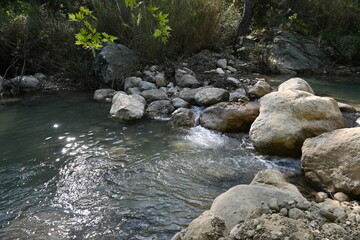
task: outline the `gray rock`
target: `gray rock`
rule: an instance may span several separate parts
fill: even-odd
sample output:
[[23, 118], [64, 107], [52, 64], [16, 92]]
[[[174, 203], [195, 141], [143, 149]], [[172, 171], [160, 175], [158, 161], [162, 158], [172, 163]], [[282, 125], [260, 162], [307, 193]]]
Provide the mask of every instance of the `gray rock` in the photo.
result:
[[1, 75], [0, 78], [0, 95], [2, 92], [3, 87], [4, 79]]
[[300, 201], [296, 203], [296, 207], [301, 210], [305, 211], [309, 210], [311, 206], [312, 206], [310, 202], [306, 201]]
[[360, 128], [345, 128], [326, 133], [325, 133], [317, 137], [308, 139], [304, 143], [302, 150], [302, 156], [301, 161], [305, 176], [309, 181], [328, 192], [335, 192], [339, 191], [350, 195], [360, 196], [360, 160], [359, 156], [360, 148]]
[[225, 69], [227, 68], [227, 60], [225, 59], [219, 59], [217, 62], [217, 66], [220, 68]]
[[279, 213], [279, 215], [287, 217], [285, 216], [288, 216], [288, 212], [287, 208], [282, 208]]
[[141, 78], [137, 77], [129, 77], [124, 80], [124, 91], [127, 92], [129, 88], [133, 88], [138, 87], [138, 85], [142, 80]]
[[138, 88], [139, 86], [140, 90], [144, 91], [145, 90], [157, 89], [157, 88], [156, 84], [145, 81], [142, 81], [138, 83]]
[[111, 103], [114, 96], [114, 95], [118, 92], [112, 89], [99, 89], [94, 92], [94, 96], [93, 97], [95, 101], [102, 102], [109, 102]]
[[200, 105], [210, 105], [215, 104], [220, 102], [224, 102], [229, 100], [229, 93], [227, 90], [219, 88], [207, 88], [200, 90], [195, 96], [195, 102]]
[[315, 196], [315, 201], [318, 203], [326, 201], [324, 200], [328, 198], [328, 194], [324, 192], [317, 192]]
[[246, 95], [246, 93], [244, 89], [239, 89], [235, 90], [236, 91], [230, 93], [229, 100], [231, 102], [239, 102], [246, 103], [250, 101], [250, 100]]
[[175, 78], [177, 86], [182, 87], [188, 87], [193, 88], [199, 86], [200, 84], [194, 75], [194, 74], [190, 69], [184, 68], [182, 69], [177, 69], [175, 72]]
[[258, 109], [258, 104], [253, 102], [244, 105], [240, 103], [227, 103], [223, 102], [211, 106], [205, 109], [202, 113], [200, 117], [200, 125], [206, 128], [222, 132], [247, 132], [253, 122], [259, 114]]
[[237, 71], [237, 69], [233, 67], [229, 66], [227, 66], [227, 70], [228, 70], [233, 73], [236, 73]]
[[269, 203], [269, 207], [270, 209], [275, 211], [277, 212], [281, 211], [280, 210], [277, 198], [274, 198], [270, 199]]
[[217, 68], [216, 70], [216, 74], [217, 73], [220, 75], [225, 75], [225, 71], [221, 68]]
[[239, 87], [241, 84], [240, 80], [236, 79], [238, 78], [231, 77], [227, 77], [229, 78], [225, 78], [227, 79], [225, 80], [231, 84], [235, 85], [233, 86]]
[[169, 95], [174, 95], [174, 94], [179, 92], [180, 91], [178, 87], [170, 87], [167, 92], [168, 92]]
[[141, 92], [140, 88], [136, 87], [132, 88], [129, 88], [127, 91], [128, 94], [131, 95], [140, 94]]
[[108, 85], [108, 86], [113, 85], [118, 88], [122, 89], [123, 85], [123, 79], [132, 75], [133, 72], [135, 72], [139, 64], [139, 60], [135, 53], [126, 47], [120, 44], [114, 44], [112, 45], [108, 45], [103, 48], [97, 56], [94, 62], [93, 67], [96, 74], [102, 83]]
[[145, 81], [153, 83], [156, 83], [156, 73], [152, 71], [143, 71], [143, 76]]
[[167, 93], [160, 89], [152, 89], [150, 90], [146, 90], [142, 92], [141, 93], [140, 95], [144, 97], [148, 103], [159, 100], [166, 100], [168, 98]]
[[267, 62], [270, 68], [273, 72], [288, 73], [298, 72], [313, 71], [317, 70], [321, 66], [321, 62], [322, 63], [326, 62], [326, 56], [315, 41], [310, 40], [298, 34], [287, 32], [280, 31], [276, 33], [272, 43], [268, 48], [269, 53], [267, 57]]
[[175, 108], [187, 108], [189, 107], [189, 103], [184, 100], [180, 98], [174, 98], [173, 100], [172, 98], [172, 103]]
[[183, 99], [191, 104], [194, 103], [195, 103], [195, 95], [200, 91], [204, 89], [204, 87], [200, 88], [197, 88], [193, 89], [189, 88], [185, 88], [181, 90], [178, 97]]
[[290, 219], [291, 218], [297, 220], [297, 219], [301, 219], [305, 218], [305, 216], [304, 212], [299, 209], [295, 208], [291, 208], [288, 213]]
[[138, 97], [134, 97], [133, 95], [130, 96], [125, 94], [121, 92], [118, 92], [113, 98], [110, 114], [112, 118], [119, 120], [131, 121], [140, 119], [144, 116], [145, 106], [144, 102], [140, 101]]
[[42, 88], [42, 84], [40, 80], [33, 76], [29, 75], [30, 76], [22, 76], [24, 77], [19, 76], [14, 78], [9, 81], [16, 84], [17, 84], [20, 86], [21, 90], [26, 91], [33, 91], [38, 90]]
[[35, 72], [34, 77], [40, 80], [41, 81], [42, 81], [46, 80], [47, 76], [45, 74], [41, 73], [36, 73]]
[[186, 127], [194, 127], [195, 125], [195, 115], [190, 109], [184, 108], [179, 108], [172, 113], [171, 118], [171, 124], [175, 126]]
[[281, 91], [293, 90], [304, 91], [314, 95], [315, 94], [313, 90], [309, 84], [303, 79], [299, 78], [292, 78], [279, 85], [278, 89], [279, 93]]
[[164, 73], [158, 73], [155, 77], [155, 82], [158, 87], [166, 87], [167, 85], [166, 79]]
[[165, 118], [169, 118], [172, 113], [175, 109], [170, 100], [159, 100], [151, 103], [150, 104], [146, 110], [147, 115], [152, 119], [158, 119]]

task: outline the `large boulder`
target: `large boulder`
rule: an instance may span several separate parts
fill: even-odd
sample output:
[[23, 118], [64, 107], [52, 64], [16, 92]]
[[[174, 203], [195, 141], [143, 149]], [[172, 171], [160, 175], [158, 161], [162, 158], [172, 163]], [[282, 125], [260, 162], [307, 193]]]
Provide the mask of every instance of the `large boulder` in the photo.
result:
[[200, 125], [206, 128], [222, 132], [247, 132], [253, 122], [259, 114], [259, 106], [257, 102], [250, 102], [246, 104], [238, 103], [227, 103], [223, 102], [211, 106], [205, 109], [202, 113], [200, 117]]
[[316, 71], [326, 60], [326, 56], [315, 41], [313, 41], [298, 34], [288, 32], [280, 31], [275, 34], [272, 42], [269, 46], [267, 52], [268, 52], [267, 59], [268, 67], [274, 72], [286, 73], [301, 72], [309, 72]]
[[279, 85], [278, 90], [278, 91], [295, 90], [304, 91], [313, 94], [315, 94], [313, 90], [309, 84], [304, 80], [300, 78], [292, 78], [288, 80]]
[[315, 96], [309, 92], [297, 90], [288, 90], [286, 89], [268, 94], [260, 99], [260, 115], [253, 123], [250, 130], [250, 137], [253, 144], [256, 149], [264, 153], [268, 154], [290, 156], [299, 156], [301, 153], [301, 148], [303, 143], [307, 138], [314, 137], [326, 132], [345, 127], [344, 119], [335, 100], [331, 98]]
[[229, 96], [230, 94], [227, 90], [220, 88], [205, 88], [196, 93], [195, 98], [195, 102], [199, 105], [210, 105], [215, 104], [220, 102], [224, 102], [229, 100]]
[[360, 196], [360, 128], [346, 128], [323, 134], [314, 138], [310, 138], [305, 141], [302, 150], [302, 160], [301, 158], [302, 167], [305, 173], [305, 177], [314, 184], [329, 192], [336, 192], [340, 191], [348, 194]]
[[112, 45], [106, 45], [100, 52], [97, 56], [94, 62], [93, 67], [95, 72], [101, 83], [107, 86], [112, 86], [122, 89], [124, 85], [123, 80], [127, 77], [131, 76], [134, 71], [136, 71], [139, 62], [138, 58], [134, 52], [128, 48], [123, 45], [119, 44], [114, 44]]
[[[228, 237], [232, 229], [238, 224], [245, 221], [253, 211], [264, 211], [265, 214], [270, 211], [269, 207], [264, 207], [263, 203], [267, 203], [276, 198], [279, 203], [297, 200], [302, 201], [307, 201], [299, 192], [296, 187], [286, 182], [285, 177], [279, 171], [273, 170], [263, 170], [268, 173], [260, 172], [263, 176], [256, 177], [250, 185], [239, 185], [232, 188], [217, 197], [213, 202], [210, 210], [206, 211], [199, 217], [191, 222], [186, 230], [177, 235], [175, 239], [181, 240], [184, 239], [217, 239], [220, 237]], [[265, 176], [269, 176], [273, 181], [268, 181], [262, 177]]]
[[141, 96], [137, 95], [138, 96], [132, 95], [127, 95], [122, 92], [118, 92], [113, 98], [112, 104], [110, 112], [111, 117], [117, 120], [121, 120], [130, 121], [141, 119], [144, 115], [146, 102]]
[[201, 84], [199, 82], [194, 75], [196, 75], [190, 69], [184, 68], [182, 69], [177, 69], [175, 72], [175, 78], [177, 86], [182, 87], [189, 87], [191, 88], [196, 87]]

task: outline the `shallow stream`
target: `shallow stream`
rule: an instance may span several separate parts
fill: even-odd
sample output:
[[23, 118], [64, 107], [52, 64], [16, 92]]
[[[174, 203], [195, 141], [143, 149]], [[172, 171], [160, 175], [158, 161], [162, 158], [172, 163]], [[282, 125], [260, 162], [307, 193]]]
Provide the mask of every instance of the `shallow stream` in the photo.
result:
[[[222, 134], [197, 127], [190, 129], [172, 128], [164, 121], [143, 121], [132, 124], [114, 122], [108, 117], [109, 105], [93, 102], [90, 94], [68, 93], [35, 96], [30, 96], [17, 103], [0, 106], [0, 239], [168, 239], [192, 220], [209, 207], [214, 198], [234, 185], [250, 182], [256, 173], [262, 169], [273, 168], [286, 172], [299, 172], [299, 160], [261, 155], [254, 150], [247, 134]], [[356, 104], [360, 103], [358, 94], [352, 98]], [[360, 90], [360, 85], [357, 85], [357, 94]]]

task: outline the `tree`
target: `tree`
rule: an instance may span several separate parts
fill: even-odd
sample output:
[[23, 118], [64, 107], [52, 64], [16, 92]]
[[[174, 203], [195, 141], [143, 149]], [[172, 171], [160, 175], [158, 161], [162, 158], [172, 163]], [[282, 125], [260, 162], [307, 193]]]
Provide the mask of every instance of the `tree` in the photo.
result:
[[245, 0], [244, 3], [243, 8], [243, 12], [242, 17], [240, 22], [236, 33], [233, 47], [235, 52], [241, 47], [242, 43], [243, 37], [248, 33], [251, 20], [253, 13], [254, 6], [255, 4], [255, 0]]

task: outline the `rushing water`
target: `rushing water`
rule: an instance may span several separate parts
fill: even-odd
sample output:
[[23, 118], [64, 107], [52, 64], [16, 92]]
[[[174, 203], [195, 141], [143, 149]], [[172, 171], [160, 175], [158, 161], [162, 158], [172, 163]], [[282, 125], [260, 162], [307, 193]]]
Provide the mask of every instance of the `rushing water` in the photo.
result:
[[170, 239], [172, 235], [209, 207], [215, 197], [229, 188], [240, 183], [249, 183], [258, 171], [267, 168], [275, 168], [284, 171], [299, 172], [299, 160], [269, 157], [261, 155], [254, 150], [247, 134], [222, 134], [199, 127], [188, 129], [170, 127], [166, 121], [143, 121], [132, 124], [114, 122], [108, 117], [109, 105], [93, 102], [89, 94], [61, 93], [49, 95], [33, 96], [18, 103], [0, 107], [0, 239]]

